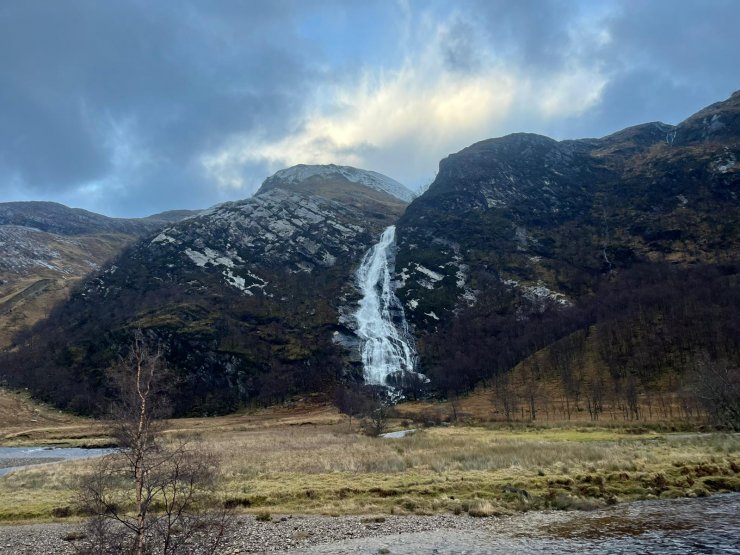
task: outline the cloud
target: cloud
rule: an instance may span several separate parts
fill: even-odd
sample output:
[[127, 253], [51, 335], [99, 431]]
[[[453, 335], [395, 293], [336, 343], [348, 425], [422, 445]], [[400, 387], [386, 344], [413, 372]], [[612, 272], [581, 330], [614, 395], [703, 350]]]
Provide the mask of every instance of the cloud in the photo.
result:
[[440, 38], [440, 48], [443, 62], [446, 69], [463, 73], [471, 73], [480, 69], [482, 62], [479, 51], [476, 47], [475, 35], [476, 31], [473, 26], [457, 18], [443, 34]]
[[63, 3], [37, 0], [10, 0], [0, 3], [0, 201], [21, 198], [51, 199], [117, 215], [139, 215], [175, 207], [198, 207], [249, 195], [269, 173], [293, 163], [346, 163], [383, 172], [414, 187], [431, 179], [441, 158], [476, 141], [516, 131], [538, 132], [561, 138], [602, 135], [636, 123], [658, 119], [674, 123], [707, 104], [730, 95], [740, 74], [740, 43], [735, 36], [740, 20], [734, 0], [652, 2], [567, 0], [477, 0], [410, 2], [320, 0], [255, 2], [183, 0], [99, 2], [95, 0], [69, 0]]
[[404, 55], [405, 61], [395, 70], [368, 68], [354, 81], [337, 83], [324, 88], [320, 97], [334, 100], [308, 109], [296, 131], [272, 141], [252, 132], [236, 136], [227, 144], [204, 155], [201, 159], [205, 173], [223, 188], [254, 190], [259, 184], [248, 170], [256, 162], [273, 170], [299, 163], [338, 163], [370, 168], [384, 172], [414, 187], [423, 184], [434, 171], [440, 158], [475, 141], [506, 132], [519, 130], [510, 115], [528, 113], [527, 119], [545, 121], [580, 114], [596, 104], [607, 79], [598, 70], [571, 60], [559, 70], [535, 76], [491, 52], [478, 25], [456, 13], [450, 20], [430, 21], [429, 26], [417, 29], [417, 40]]
[[[180, 169], [191, 165], [201, 151], [235, 133], [257, 126], [280, 134], [300, 100], [301, 90], [310, 87], [312, 47], [294, 32], [293, 12], [287, 3], [197, 2], [103, 2], [76, 0], [62, 3], [30, 1], [5, 2], [0, 8], [0, 178], [13, 179], [31, 194], [74, 195], [75, 190], [87, 193], [91, 188], [118, 195], [133, 197], [152, 188], [177, 189], [166, 182], [181, 179]], [[189, 187], [211, 188], [194, 174], [187, 180]]]

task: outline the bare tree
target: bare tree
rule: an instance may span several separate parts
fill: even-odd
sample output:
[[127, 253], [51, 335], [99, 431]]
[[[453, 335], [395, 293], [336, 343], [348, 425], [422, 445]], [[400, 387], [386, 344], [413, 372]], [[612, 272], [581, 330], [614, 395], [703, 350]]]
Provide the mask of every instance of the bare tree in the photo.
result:
[[155, 552], [166, 554], [193, 553], [214, 553], [222, 546], [231, 519], [225, 509], [206, 511], [215, 489], [219, 465], [214, 457], [192, 447], [186, 441], [164, 442], [162, 434], [161, 418], [168, 413], [166, 385], [169, 376], [161, 351], [151, 349], [141, 331], [137, 329], [129, 352], [112, 371], [112, 376], [118, 387], [119, 399], [113, 411], [115, 436], [121, 449], [101, 460], [94, 473], [79, 487], [81, 508], [94, 516], [88, 524], [86, 542], [79, 548], [82, 553], [128, 553], [138, 555]]
[[691, 394], [703, 407], [713, 424], [734, 430], [740, 430], [740, 368], [725, 361], [712, 360], [708, 353], [701, 353], [695, 357], [693, 371], [688, 372], [686, 388]]
[[385, 387], [379, 386], [369, 386], [365, 385], [364, 390], [368, 398], [366, 409], [366, 418], [363, 427], [367, 434], [377, 437], [384, 433], [387, 429], [391, 412], [391, 402], [389, 398], [389, 394]]
[[357, 385], [339, 386], [335, 392], [335, 404], [342, 414], [346, 414], [349, 418], [349, 427], [351, 430], [353, 417], [361, 417], [367, 413], [369, 402], [368, 396], [363, 393], [361, 386]]
[[390, 415], [390, 407], [385, 401], [379, 401], [369, 413], [368, 418], [366, 422], [365, 429], [368, 434], [375, 437], [382, 435], [388, 429], [388, 422]]
[[591, 420], [595, 421], [599, 419], [599, 415], [603, 412], [604, 384], [600, 376], [592, 379], [589, 383], [586, 392], [588, 408]]
[[508, 374], [498, 374], [494, 380], [494, 403], [502, 410], [507, 421], [511, 421], [518, 409], [518, 397], [510, 382], [510, 378]]

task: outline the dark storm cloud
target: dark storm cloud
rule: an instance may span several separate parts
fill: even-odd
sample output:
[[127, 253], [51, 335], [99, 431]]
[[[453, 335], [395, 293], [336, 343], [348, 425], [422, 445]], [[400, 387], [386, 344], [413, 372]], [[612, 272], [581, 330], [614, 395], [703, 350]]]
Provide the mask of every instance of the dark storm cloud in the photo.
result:
[[609, 109], [609, 114], [602, 110], [603, 115], [615, 129], [626, 124], [661, 119], [676, 123], [705, 105], [726, 98], [740, 86], [740, 41], [738, 35], [740, 20], [737, 1], [731, 0], [706, 0], [700, 1], [675, 0], [670, 2], [625, 2], [619, 11], [607, 20], [612, 40], [607, 50], [602, 53], [605, 64], [614, 69], [614, 75], [604, 91], [603, 107]]
[[[0, 200], [39, 199], [56, 200], [116, 215], [139, 215], [177, 207], [199, 207], [248, 195], [271, 170], [297, 155], [279, 152], [281, 145], [314, 145], [298, 154], [317, 152], [406, 179], [412, 185], [432, 173], [440, 158], [477, 140], [514, 131], [534, 131], [562, 138], [603, 135], [637, 123], [660, 119], [674, 124], [703, 106], [726, 97], [740, 85], [739, 9], [737, 0], [476, 0], [413, 2], [382, 0], [64, 0], [5, 0], [0, 3]], [[491, 119], [478, 124], [450, 113], [443, 100], [454, 95], [449, 82], [480, 95], [486, 79], [512, 97], [484, 114]], [[227, 189], [203, 161], [216, 159], [216, 168], [243, 186]], [[367, 103], [371, 110], [384, 101], [383, 117], [362, 120]], [[218, 165], [219, 154], [231, 156], [224, 167]], [[542, 98], [557, 108], [543, 111]], [[358, 132], [352, 128], [360, 120], [366, 128]], [[431, 124], [442, 114], [440, 129]]]
[[[294, 11], [286, 2], [115, 2], [83, 1], [49, 2], [20, 0], [2, 3], [0, 15], [0, 171], [19, 180], [23, 188], [32, 192], [68, 192], [83, 183], [107, 178], [113, 169], [117, 150], [129, 152], [128, 165], [136, 166], [136, 157], [145, 160], [135, 175], [118, 177], [132, 180], [125, 188], [147, 185], [157, 175], [159, 188], [194, 186], [193, 159], [204, 149], [235, 133], [257, 126], [269, 133], [280, 134], [312, 78], [307, 60], [313, 52], [292, 32]], [[188, 167], [186, 184], [178, 170]], [[115, 128], [126, 129], [124, 136], [116, 136]]]
[[509, 0], [471, 0], [469, 11], [484, 33], [488, 45], [494, 55], [520, 67], [544, 70], [554, 69], [562, 63], [565, 57], [569, 55], [572, 38], [569, 34], [569, 29], [578, 13], [577, 2], [562, 0], [522, 0], [513, 2]]

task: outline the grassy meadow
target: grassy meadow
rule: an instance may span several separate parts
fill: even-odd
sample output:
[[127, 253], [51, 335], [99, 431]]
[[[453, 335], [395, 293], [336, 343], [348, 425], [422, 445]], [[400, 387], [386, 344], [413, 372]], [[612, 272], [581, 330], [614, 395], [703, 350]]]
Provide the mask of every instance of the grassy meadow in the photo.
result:
[[[259, 513], [376, 514], [429, 514], [437, 512], [468, 513], [477, 517], [528, 510], [586, 508], [638, 499], [661, 497], [702, 496], [724, 491], [740, 491], [740, 435], [720, 433], [666, 433], [630, 425], [549, 424], [545, 426], [494, 424], [472, 424], [429, 427], [401, 439], [372, 438], [361, 434], [330, 406], [313, 403], [261, 410], [253, 413], [210, 418], [180, 419], [168, 422], [164, 436], [169, 442], [186, 438], [198, 449], [216, 454], [221, 461], [222, 477], [219, 496], [212, 503], [224, 503], [239, 511]], [[95, 461], [76, 461], [57, 464], [38, 465], [0, 478], [0, 522], [29, 522], [76, 518], [74, 485], [94, 467]], [[72, 433], [67, 445], [105, 444], [105, 423], [74, 420], [21, 430], [19, 425], [0, 436], [2, 445], [60, 443], [66, 430]], [[403, 423], [398, 420], [391, 422], [397, 430]]]

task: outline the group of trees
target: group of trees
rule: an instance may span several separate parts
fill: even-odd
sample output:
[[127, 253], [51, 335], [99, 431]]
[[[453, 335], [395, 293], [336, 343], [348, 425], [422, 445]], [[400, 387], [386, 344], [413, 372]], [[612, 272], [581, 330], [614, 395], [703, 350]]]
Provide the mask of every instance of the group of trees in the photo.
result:
[[[568, 308], [553, 306], [541, 312], [534, 311], [523, 320], [512, 292], [500, 288], [489, 296], [482, 296], [476, 305], [463, 311], [443, 330], [418, 342], [432, 387], [441, 394], [460, 395], [480, 384], [492, 386], [499, 411], [507, 417], [518, 411], [536, 419], [538, 408], [560, 404], [568, 418], [573, 412], [587, 410], [592, 419], [598, 419], [606, 404], [626, 419], [641, 418], [641, 399], [648, 395], [648, 403], [666, 404], [656, 393], [672, 393], [681, 396], [679, 403], [687, 414], [700, 408], [714, 421], [727, 425], [738, 404], [737, 384], [740, 365], [740, 301], [739, 270], [735, 265], [678, 267], [662, 264], [644, 264], [613, 275], [593, 293]], [[516, 373], [517, 383], [513, 384], [512, 369], [527, 361]], [[715, 384], [715, 394], [709, 394], [709, 384]], [[718, 411], [709, 407], [720, 404], [723, 408]], [[725, 400], [717, 394], [726, 391]]]
[[340, 385], [335, 390], [334, 403], [341, 412], [348, 416], [349, 426], [351, 430], [353, 418], [362, 419], [362, 428], [368, 435], [378, 436], [386, 431], [390, 415], [392, 402], [391, 393], [386, 387], [354, 383], [350, 384]]

